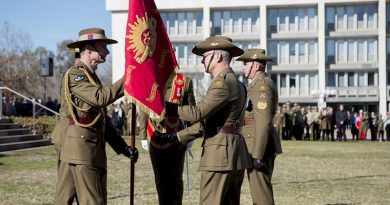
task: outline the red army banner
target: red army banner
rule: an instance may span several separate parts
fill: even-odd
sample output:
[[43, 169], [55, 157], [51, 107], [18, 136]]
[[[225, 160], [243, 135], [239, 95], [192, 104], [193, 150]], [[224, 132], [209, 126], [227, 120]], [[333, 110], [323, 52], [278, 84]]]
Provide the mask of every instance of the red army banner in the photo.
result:
[[178, 65], [169, 39], [164, 24], [153, 0], [129, 0], [128, 21], [127, 20], [125, 43], [125, 73], [124, 86], [125, 94], [132, 102], [151, 115], [155, 114], [161, 116], [164, 112], [164, 88], [171, 75], [173, 74]]

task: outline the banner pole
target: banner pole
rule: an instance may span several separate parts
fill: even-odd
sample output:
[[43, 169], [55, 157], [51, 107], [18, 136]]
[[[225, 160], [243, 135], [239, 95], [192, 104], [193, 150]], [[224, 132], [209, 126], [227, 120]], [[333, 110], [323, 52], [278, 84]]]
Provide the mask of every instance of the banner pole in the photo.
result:
[[[132, 112], [131, 125], [131, 129], [130, 146], [133, 151], [135, 148], [135, 139], [136, 121], [136, 106], [133, 102], [131, 111]], [[130, 205], [134, 205], [134, 184], [135, 166], [135, 161], [132, 159], [131, 158], [130, 165]]]

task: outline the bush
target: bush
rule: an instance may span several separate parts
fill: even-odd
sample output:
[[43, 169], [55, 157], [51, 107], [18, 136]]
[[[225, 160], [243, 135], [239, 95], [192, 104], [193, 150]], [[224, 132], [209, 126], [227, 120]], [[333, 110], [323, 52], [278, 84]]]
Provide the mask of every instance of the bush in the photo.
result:
[[[35, 119], [35, 129], [37, 134], [41, 134], [45, 136], [52, 132], [56, 124], [56, 117], [54, 116], [40, 116]], [[11, 117], [12, 122], [19, 124], [23, 127], [31, 129], [33, 128], [33, 118], [31, 117]]]

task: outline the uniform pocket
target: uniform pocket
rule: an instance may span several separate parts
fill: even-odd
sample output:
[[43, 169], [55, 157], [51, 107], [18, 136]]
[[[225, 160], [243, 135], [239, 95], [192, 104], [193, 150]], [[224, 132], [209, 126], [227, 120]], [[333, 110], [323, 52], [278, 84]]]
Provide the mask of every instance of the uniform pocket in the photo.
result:
[[68, 133], [68, 137], [71, 138], [78, 138], [88, 142], [97, 143], [97, 135], [93, 132], [90, 130], [86, 128], [82, 128], [77, 126], [74, 126], [72, 130], [71, 128]]
[[206, 139], [203, 145], [203, 148], [202, 157], [200, 161], [200, 167], [223, 167], [228, 166], [228, 153], [227, 149], [228, 147], [227, 138], [226, 134], [220, 133], [215, 136], [210, 138]]

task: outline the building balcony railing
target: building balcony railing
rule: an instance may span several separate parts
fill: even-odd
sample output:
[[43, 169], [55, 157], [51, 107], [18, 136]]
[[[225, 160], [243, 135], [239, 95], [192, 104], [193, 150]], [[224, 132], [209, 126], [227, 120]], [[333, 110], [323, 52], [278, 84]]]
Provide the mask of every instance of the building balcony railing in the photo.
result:
[[[362, 86], [358, 87], [327, 87], [327, 89], [336, 90], [336, 91], [335, 95], [328, 96], [327, 100], [332, 101], [344, 100], [348, 101], [348, 99], [355, 101], [362, 101], [370, 99], [371, 100], [378, 100], [379, 98], [379, 88], [376, 86]], [[389, 91], [389, 86], [388, 89]]]

